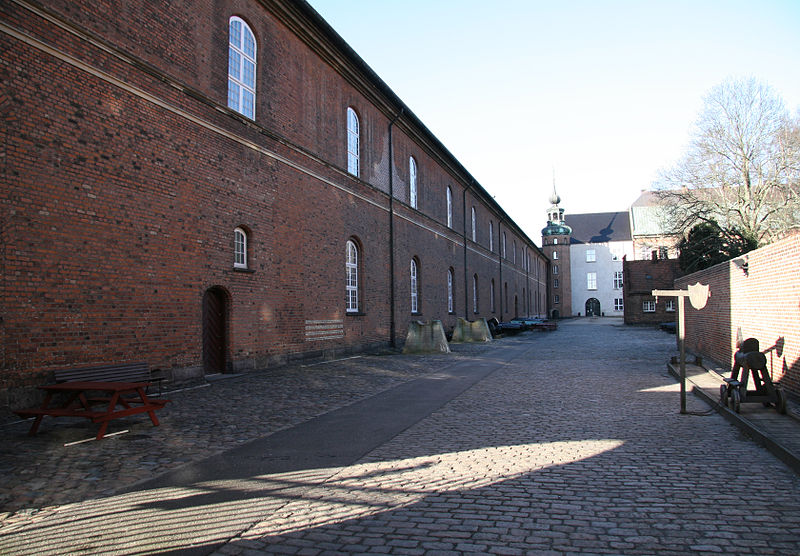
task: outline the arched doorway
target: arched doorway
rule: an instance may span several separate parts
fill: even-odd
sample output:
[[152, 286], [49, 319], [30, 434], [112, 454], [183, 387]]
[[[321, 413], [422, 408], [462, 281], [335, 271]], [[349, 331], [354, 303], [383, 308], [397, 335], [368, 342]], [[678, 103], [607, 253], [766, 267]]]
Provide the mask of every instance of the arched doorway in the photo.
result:
[[554, 319], [558, 319], [560, 316], [559, 310], [555, 309], [552, 312], [552, 318]]
[[226, 372], [227, 368], [228, 299], [228, 293], [221, 287], [215, 286], [207, 289], [203, 297], [202, 315], [203, 323], [203, 363], [204, 373], [209, 374]]
[[601, 316], [601, 306], [599, 300], [595, 298], [591, 298], [586, 301], [585, 308], [585, 312], [586, 316]]

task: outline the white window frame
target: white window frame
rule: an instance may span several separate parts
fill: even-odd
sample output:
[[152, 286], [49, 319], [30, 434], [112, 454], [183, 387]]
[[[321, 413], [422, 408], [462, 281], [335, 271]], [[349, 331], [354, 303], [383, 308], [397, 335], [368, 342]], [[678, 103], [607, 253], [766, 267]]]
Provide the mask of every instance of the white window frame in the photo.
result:
[[624, 302], [623, 298], [615, 298], [614, 301], [614, 310], [617, 311], [624, 311]]
[[417, 163], [413, 156], [409, 158], [409, 203], [412, 208], [418, 208], [417, 169]]
[[554, 250], [552, 253], [552, 260], [558, 260], [558, 252]]
[[359, 294], [358, 290], [359, 286], [358, 265], [358, 247], [353, 240], [348, 240], [346, 244], [346, 261], [345, 265], [346, 273], [346, 313], [355, 313], [359, 312]]
[[586, 257], [586, 262], [596, 262], [596, 250], [594, 249], [587, 249], [585, 253]]
[[247, 233], [241, 226], [234, 229], [234, 268], [246, 269], [248, 264], [247, 257]]
[[587, 275], [587, 289], [590, 290], [597, 290], [597, 273], [595, 272], [588, 272]]
[[560, 296], [556, 294], [555, 296], [554, 294], [554, 304], [559, 304], [560, 302]]
[[415, 259], [411, 259], [410, 266], [411, 305], [411, 312], [415, 314], [419, 312], [418, 278], [418, 267]]
[[347, 107], [347, 169], [349, 173], [357, 177], [360, 177], [360, 122], [357, 113], [352, 107]]
[[649, 300], [647, 301], [643, 301], [643, 305], [642, 305], [644, 314], [645, 313], [654, 313], [656, 310], [656, 302], [653, 300]]
[[447, 293], [448, 313], [454, 313], [454, 294], [453, 290], [454, 278], [452, 269], [448, 269], [447, 276]]
[[557, 265], [553, 265], [553, 275], [558, 275], [559, 273], [559, 266]]
[[615, 271], [613, 281], [613, 285], [614, 289], [623, 289], [623, 271]]
[[666, 299], [665, 302], [665, 311], [668, 312], [675, 312], [675, 300], [673, 299]]
[[239, 17], [233, 16], [229, 20], [228, 67], [228, 107], [251, 119], [255, 119], [256, 80], [257, 70], [256, 62], [257, 50], [257, 45], [254, 34], [246, 22]]
[[447, 226], [452, 229], [453, 226], [453, 202], [452, 189], [448, 186], [446, 190], [447, 212]]

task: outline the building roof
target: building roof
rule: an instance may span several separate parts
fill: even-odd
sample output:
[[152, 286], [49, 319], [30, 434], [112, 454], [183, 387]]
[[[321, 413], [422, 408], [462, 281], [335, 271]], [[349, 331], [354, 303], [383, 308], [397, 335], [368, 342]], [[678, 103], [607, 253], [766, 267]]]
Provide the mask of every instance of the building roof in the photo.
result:
[[571, 227], [572, 231], [571, 243], [604, 243], [616, 241], [632, 241], [630, 226], [629, 215], [627, 211], [616, 212], [577, 214], [568, 214], [565, 218], [566, 224]]

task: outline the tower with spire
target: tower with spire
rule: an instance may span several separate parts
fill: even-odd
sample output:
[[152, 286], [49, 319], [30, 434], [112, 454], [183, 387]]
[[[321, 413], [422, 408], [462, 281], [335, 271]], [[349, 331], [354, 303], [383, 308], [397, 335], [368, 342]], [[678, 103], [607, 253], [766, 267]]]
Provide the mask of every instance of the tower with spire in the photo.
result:
[[549, 199], [551, 205], [547, 213], [547, 226], [542, 229], [542, 249], [550, 260], [548, 272], [548, 315], [552, 318], [572, 316], [570, 257], [570, 246], [572, 230], [564, 221], [564, 209], [559, 206], [561, 199], [556, 190], [554, 176], [553, 183], [553, 191]]

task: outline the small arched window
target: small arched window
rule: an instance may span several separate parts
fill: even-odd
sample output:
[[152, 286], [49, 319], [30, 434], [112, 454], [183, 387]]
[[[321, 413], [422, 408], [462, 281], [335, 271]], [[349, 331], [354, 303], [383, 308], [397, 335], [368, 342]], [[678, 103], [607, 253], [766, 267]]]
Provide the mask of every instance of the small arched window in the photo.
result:
[[348, 107], [347, 112], [347, 164], [348, 172], [358, 178], [360, 174], [360, 125], [358, 117], [355, 111], [352, 107]]
[[452, 268], [449, 268], [447, 275], [447, 295], [448, 313], [454, 313], [454, 272]]
[[447, 226], [452, 229], [453, 226], [453, 204], [452, 189], [448, 186], [446, 191], [447, 213]]
[[348, 240], [346, 244], [346, 262], [345, 266], [346, 274], [346, 312], [351, 313], [359, 312], [359, 299], [358, 290], [359, 286], [358, 265], [358, 248], [354, 241]]
[[417, 164], [414, 157], [409, 157], [409, 203], [413, 208], [417, 208], [418, 204], [417, 175]]
[[410, 275], [411, 311], [413, 313], [419, 313], [419, 304], [418, 285], [419, 287], [418, 278], [418, 267], [416, 259], [412, 259], [410, 263]]
[[247, 233], [243, 228], [237, 227], [234, 231], [234, 268], [247, 268]]
[[228, 107], [251, 119], [255, 117], [256, 61], [256, 44], [254, 35], [247, 24], [241, 19], [234, 16], [229, 19], [228, 86]]

